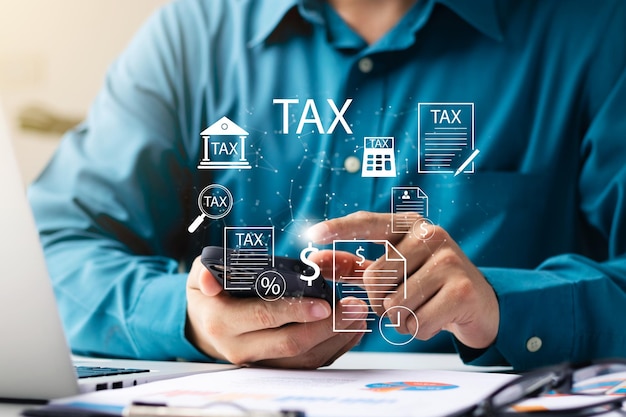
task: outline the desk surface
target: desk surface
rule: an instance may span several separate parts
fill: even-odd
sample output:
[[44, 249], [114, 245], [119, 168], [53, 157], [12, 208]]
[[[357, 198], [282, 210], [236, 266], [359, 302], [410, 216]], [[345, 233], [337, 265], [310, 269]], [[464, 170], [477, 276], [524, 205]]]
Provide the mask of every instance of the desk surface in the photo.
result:
[[30, 405], [8, 404], [0, 403], [0, 416], [5, 417], [14, 417], [21, 416], [21, 411], [27, 408], [31, 408], [34, 406]]
[[499, 372], [511, 370], [507, 367], [481, 367], [465, 365], [457, 354], [415, 353], [387, 353], [365, 352], [348, 352], [333, 363], [329, 368], [340, 369], [396, 369], [429, 370], [475, 371], [473, 372]]
[[[491, 368], [475, 367], [464, 365], [460, 359], [456, 354], [424, 354], [402, 353], [381, 353], [359, 352], [349, 352], [337, 360], [330, 368], [337, 369], [428, 369], [465, 371], [496, 371], [505, 369], [507, 368]], [[0, 417], [15, 417], [20, 416], [21, 411], [27, 408], [33, 408], [33, 405], [25, 405], [0, 403]]]

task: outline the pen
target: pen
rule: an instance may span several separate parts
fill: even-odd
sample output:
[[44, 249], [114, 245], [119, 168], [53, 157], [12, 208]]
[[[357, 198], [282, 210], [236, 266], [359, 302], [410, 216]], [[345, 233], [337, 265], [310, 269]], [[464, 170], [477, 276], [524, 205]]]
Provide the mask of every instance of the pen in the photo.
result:
[[475, 149], [468, 159], [464, 161], [461, 165], [456, 171], [454, 175], [455, 176], [456, 176], [462, 172], [474, 159], [478, 154], [480, 152], [479, 149]]
[[218, 417], [307, 417], [303, 411], [295, 410], [281, 410], [275, 411], [253, 410], [234, 410], [227, 411], [208, 408], [180, 407], [172, 407], [161, 405], [134, 404], [124, 408], [123, 417]]

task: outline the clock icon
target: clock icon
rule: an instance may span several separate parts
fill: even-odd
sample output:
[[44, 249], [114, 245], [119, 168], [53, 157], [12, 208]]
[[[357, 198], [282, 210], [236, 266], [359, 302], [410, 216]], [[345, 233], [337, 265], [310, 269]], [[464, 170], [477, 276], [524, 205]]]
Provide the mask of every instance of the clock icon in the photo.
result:
[[[419, 327], [419, 323], [415, 312], [404, 306], [393, 306], [386, 310], [379, 321], [378, 325], [380, 334], [386, 341], [392, 345], [401, 346], [407, 344], [416, 338]], [[408, 311], [410, 315], [412, 315], [417, 325], [414, 332], [411, 334], [401, 334], [396, 329], [400, 327], [402, 323], [402, 311]], [[389, 317], [394, 320], [384, 319], [385, 317]]]

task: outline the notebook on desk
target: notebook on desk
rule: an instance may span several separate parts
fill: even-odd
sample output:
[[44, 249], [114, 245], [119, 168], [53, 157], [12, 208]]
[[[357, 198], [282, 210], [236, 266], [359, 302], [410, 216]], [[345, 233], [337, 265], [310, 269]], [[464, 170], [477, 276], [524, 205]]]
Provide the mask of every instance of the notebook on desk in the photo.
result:
[[[0, 399], [25, 400], [45, 400], [73, 395], [82, 392], [131, 386], [147, 382], [197, 373], [230, 369], [230, 365], [123, 360], [81, 359], [79, 364], [89, 376], [78, 378], [63, 331], [38, 235], [22, 182], [16, 158], [9, 139], [7, 124], [0, 105], [0, 189], [2, 194], [0, 204], [0, 295]], [[102, 371], [110, 374], [105, 376], [93, 376]], [[123, 374], [114, 374], [120, 368], [126, 369]]]

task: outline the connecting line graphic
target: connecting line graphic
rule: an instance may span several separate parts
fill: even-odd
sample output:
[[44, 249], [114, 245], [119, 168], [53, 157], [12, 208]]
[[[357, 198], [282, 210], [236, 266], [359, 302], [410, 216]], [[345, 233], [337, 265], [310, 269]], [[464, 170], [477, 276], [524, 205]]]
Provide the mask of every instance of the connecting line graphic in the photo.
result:
[[[287, 203], [287, 208], [289, 211], [289, 221], [285, 225], [280, 228], [280, 231], [289, 233], [297, 237], [302, 237], [303, 233], [301, 231], [306, 230], [313, 224], [324, 219], [317, 220], [317, 219], [312, 220], [307, 218], [308, 219], [299, 220], [295, 218], [293, 202], [293, 195], [294, 179], [290, 179], [290, 185], [289, 194], [287, 198], [286, 198], [278, 192], [275, 194], [280, 198]], [[290, 232], [286, 229], [291, 229], [295, 225], [303, 225], [302, 227], [298, 227], [296, 233]], [[271, 216], [267, 218], [274, 227], [275, 225]]]
[[327, 158], [326, 152], [322, 151], [317, 154], [312, 156], [308, 155], [304, 155], [301, 160], [297, 167], [298, 170], [301, 170], [305, 162], [310, 162], [314, 165], [318, 165], [316, 166], [320, 169], [327, 169], [331, 171], [338, 170], [334, 167], [331, 164], [330, 158]]
[[254, 152], [255, 156], [255, 160], [254, 167], [258, 169], [262, 169], [276, 173], [278, 173], [278, 169], [270, 163], [263, 156], [260, 148], [256, 148]]

